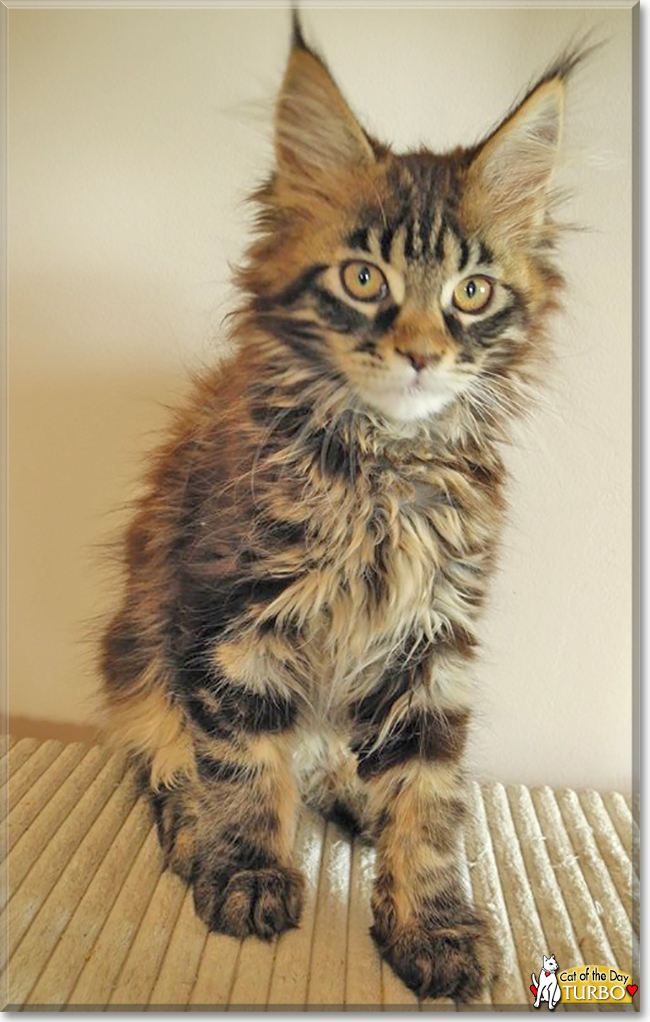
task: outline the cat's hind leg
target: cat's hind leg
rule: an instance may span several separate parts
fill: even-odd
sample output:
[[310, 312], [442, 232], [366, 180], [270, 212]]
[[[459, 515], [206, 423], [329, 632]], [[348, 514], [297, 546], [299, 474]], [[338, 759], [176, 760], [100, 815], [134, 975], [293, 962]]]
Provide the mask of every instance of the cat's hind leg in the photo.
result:
[[349, 748], [349, 737], [330, 731], [308, 735], [301, 744], [297, 757], [297, 767], [302, 798], [306, 805], [318, 812], [326, 819], [334, 821], [354, 836], [370, 837], [368, 816], [367, 793], [358, 776], [356, 758]]

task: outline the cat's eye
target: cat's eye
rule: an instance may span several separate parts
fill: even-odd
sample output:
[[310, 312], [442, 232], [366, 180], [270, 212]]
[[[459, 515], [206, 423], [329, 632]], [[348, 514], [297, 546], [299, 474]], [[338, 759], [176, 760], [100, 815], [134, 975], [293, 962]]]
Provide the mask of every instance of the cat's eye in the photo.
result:
[[388, 284], [384, 273], [374, 264], [354, 259], [343, 264], [341, 268], [341, 282], [348, 295], [357, 301], [378, 302], [385, 298], [388, 293]]
[[487, 277], [480, 275], [476, 275], [465, 278], [454, 289], [452, 298], [454, 306], [463, 313], [474, 314], [484, 311], [492, 299], [494, 288], [492, 281]]

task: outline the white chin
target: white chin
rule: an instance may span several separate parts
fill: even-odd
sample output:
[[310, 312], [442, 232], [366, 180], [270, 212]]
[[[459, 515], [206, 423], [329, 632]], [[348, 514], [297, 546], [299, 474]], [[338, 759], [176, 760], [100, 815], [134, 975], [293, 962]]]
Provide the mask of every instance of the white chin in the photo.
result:
[[432, 392], [422, 388], [395, 388], [391, 389], [364, 390], [361, 395], [367, 403], [387, 417], [391, 419], [403, 422], [414, 421], [434, 417], [450, 404], [455, 395], [449, 390]]

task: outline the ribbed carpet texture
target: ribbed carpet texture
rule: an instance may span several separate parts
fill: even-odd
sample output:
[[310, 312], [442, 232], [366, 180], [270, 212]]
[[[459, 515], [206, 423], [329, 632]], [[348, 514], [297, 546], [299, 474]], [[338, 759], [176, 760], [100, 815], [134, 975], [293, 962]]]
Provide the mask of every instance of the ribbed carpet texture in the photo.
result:
[[[100, 746], [7, 738], [0, 759], [2, 781], [2, 998], [9, 1009], [36, 1010], [335, 1010], [532, 1010], [531, 971], [539, 974], [543, 954], [555, 956], [560, 968], [596, 963], [638, 975], [638, 879], [635, 867], [638, 831], [629, 800], [615, 792], [556, 790], [502, 784], [472, 785], [470, 822], [466, 828], [463, 861], [464, 878], [474, 900], [487, 913], [498, 947], [493, 982], [480, 1004], [457, 1005], [451, 1000], [419, 1002], [379, 959], [369, 936], [373, 851], [330, 824], [306, 812], [297, 827], [296, 854], [308, 881], [302, 926], [267, 944], [252, 937], [244, 941], [207, 932], [194, 913], [191, 894], [176, 876], [162, 872], [161, 856], [150, 815], [121, 759]], [[616, 1011], [639, 1009], [640, 990], [631, 1005], [611, 1005]]]

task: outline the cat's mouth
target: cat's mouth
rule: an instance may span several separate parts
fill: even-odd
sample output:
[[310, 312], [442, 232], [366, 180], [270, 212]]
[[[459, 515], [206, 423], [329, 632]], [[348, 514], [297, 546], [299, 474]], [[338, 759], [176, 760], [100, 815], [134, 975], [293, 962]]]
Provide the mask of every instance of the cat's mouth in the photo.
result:
[[397, 372], [389, 372], [372, 381], [373, 388], [389, 393], [398, 393], [402, 395], [413, 394], [434, 394], [453, 393], [457, 388], [457, 384], [453, 377], [442, 367], [435, 370], [414, 371], [405, 374]]
[[437, 374], [425, 375], [421, 373], [407, 379], [391, 377], [387, 379], [375, 380], [358, 388], [364, 401], [390, 418], [402, 421], [411, 421], [434, 416], [451, 403], [461, 388], [459, 384], [447, 377], [442, 378]]
[[412, 381], [412, 382], [400, 385], [398, 385], [388, 390], [394, 389], [396, 393], [403, 395], [414, 395], [426, 393], [430, 390], [424, 386], [421, 379], [419, 377]]

